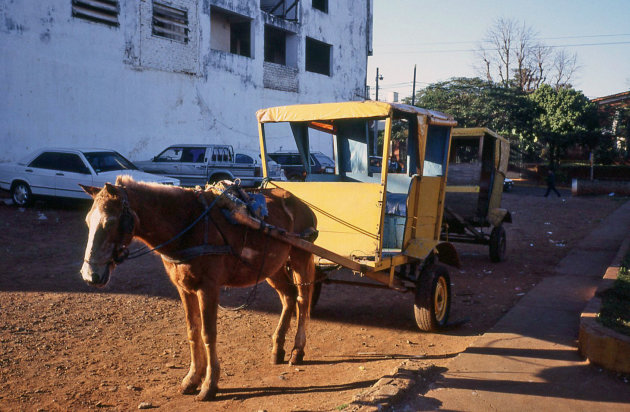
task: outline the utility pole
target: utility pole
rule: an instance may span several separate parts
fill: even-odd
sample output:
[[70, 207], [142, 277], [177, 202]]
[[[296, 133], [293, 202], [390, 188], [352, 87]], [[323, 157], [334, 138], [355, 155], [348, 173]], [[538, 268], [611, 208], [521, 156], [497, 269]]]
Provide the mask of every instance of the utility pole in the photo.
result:
[[383, 80], [383, 76], [381, 75], [379, 75], [379, 69], [377, 66], [376, 71], [376, 95], [375, 100], [378, 101], [379, 99], [379, 80]]
[[415, 97], [416, 79], [416, 66], [414, 63], [413, 85], [412, 92], [412, 106], [415, 105]]

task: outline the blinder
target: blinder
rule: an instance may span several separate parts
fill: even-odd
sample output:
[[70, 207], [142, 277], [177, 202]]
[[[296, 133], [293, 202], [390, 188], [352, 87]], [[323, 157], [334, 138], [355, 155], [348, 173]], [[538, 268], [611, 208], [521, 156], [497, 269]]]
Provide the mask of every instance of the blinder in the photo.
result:
[[121, 245], [113, 251], [112, 259], [116, 264], [120, 264], [129, 257], [129, 252], [127, 245], [133, 236], [133, 232], [135, 225], [135, 219], [131, 211], [124, 188], [122, 188], [123, 197], [122, 204], [122, 212], [119, 221], [119, 230], [123, 237], [123, 241]]
[[119, 228], [123, 235], [127, 235], [132, 234], [135, 224], [135, 220], [129, 209], [127, 202], [124, 202], [123, 206], [123, 210], [121, 216], [120, 215]]

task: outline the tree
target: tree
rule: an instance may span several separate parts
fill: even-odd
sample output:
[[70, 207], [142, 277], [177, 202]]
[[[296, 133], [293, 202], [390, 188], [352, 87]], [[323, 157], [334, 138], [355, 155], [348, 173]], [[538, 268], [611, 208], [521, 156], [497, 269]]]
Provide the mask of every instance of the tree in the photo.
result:
[[459, 127], [487, 127], [497, 132], [511, 140], [514, 148], [524, 154], [526, 158], [535, 157], [539, 149], [533, 139], [533, 124], [536, 114], [536, 107], [523, 91], [517, 88], [505, 88], [479, 78], [455, 78], [447, 81], [433, 84], [419, 91], [416, 96], [416, 106], [441, 111], [452, 115], [457, 121]]
[[557, 89], [545, 84], [530, 95], [531, 100], [536, 104], [539, 114], [534, 124], [534, 129], [538, 140], [548, 148], [548, 161], [551, 166], [555, 165], [561, 156], [568, 147], [575, 144], [581, 145], [592, 151], [597, 145], [601, 136], [598, 126], [597, 111], [597, 106], [589, 101], [583, 93], [574, 89], [564, 87]]
[[478, 48], [477, 52], [480, 61], [479, 74], [491, 82], [499, 84], [505, 87], [516, 87], [523, 91], [530, 92], [535, 90], [548, 80], [557, 88], [569, 86], [574, 75], [578, 68], [577, 61], [577, 55], [568, 53], [563, 49], [554, 50], [540, 42], [534, 29], [525, 23], [512, 19], [498, 18], [487, 31], [482, 43]]

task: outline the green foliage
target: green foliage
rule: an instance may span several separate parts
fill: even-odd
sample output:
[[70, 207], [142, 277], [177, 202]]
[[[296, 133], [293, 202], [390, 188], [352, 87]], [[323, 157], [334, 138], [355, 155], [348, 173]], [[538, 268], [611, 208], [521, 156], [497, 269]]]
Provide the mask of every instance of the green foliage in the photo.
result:
[[551, 165], [556, 163], [567, 148], [575, 144], [583, 145], [591, 150], [597, 146], [601, 134], [598, 127], [597, 108], [582, 92], [568, 88], [555, 89], [548, 85], [543, 85], [530, 95], [530, 99], [535, 103], [539, 110], [539, 114], [534, 123], [534, 130], [540, 142], [548, 147], [548, 159]]
[[535, 105], [521, 89], [504, 87], [478, 78], [454, 78], [447, 81], [433, 84], [418, 92], [416, 96], [416, 106], [439, 111], [452, 115], [458, 122], [458, 127], [487, 127], [497, 132], [510, 140], [512, 147], [518, 152], [524, 153], [526, 158], [536, 157], [536, 153], [540, 152], [540, 146], [534, 141], [533, 126], [537, 113]]
[[537, 161], [545, 156], [551, 164], [556, 164], [569, 146], [579, 145], [590, 151], [597, 149], [596, 153], [601, 161], [610, 161], [614, 156], [614, 147], [603, 138], [598, 124], [597, 107], [582, 92], [566, 87], [556, 88], [543, 84], [531, 94], [524, 93], [519, 87], [507, 87], [478, 78], [454, 78], [447, 81], [432, 84], [417, 93], [415, 104], [420, 107], [440, 111], [452, 115], [458, 122], [458, 127], [487, 127], [497, 132], [510, 140], [514, 158], [521, 154], [524, 161]]
[[602, 307], [598, 319], [603, 325], [619, 332], [630, 336], [630, 252], [628, 252], [621, 264], [618, 276], [612, 288], [606, 291], [602, 295]]

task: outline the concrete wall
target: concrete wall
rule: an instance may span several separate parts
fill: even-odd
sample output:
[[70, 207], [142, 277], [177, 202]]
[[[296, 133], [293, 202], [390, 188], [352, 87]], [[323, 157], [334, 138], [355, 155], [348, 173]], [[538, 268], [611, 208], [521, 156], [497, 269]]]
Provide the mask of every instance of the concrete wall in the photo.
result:
[[[50, 0], [43, 2], [15, 0], [0, 4], [0, 105], [0, 161], [14, 161], [43, 146], [98, 147], [112, 148], [134, 160], [147, 159], [172, 143], [231, 143], [237, 148], [258, 149], [257, 126], [254, 112], [264, 106], [363, 99], [368, 51], [371, 40], [371, 0], [330, 1], [328, 14], [312, 9], [309, 1], [299, 2], [299, 23], [286, 22], [260, 11], [260, 0], [165, 0], [161, 2], [188, 10], [190, 41], [183, 43], [154, 36], [151, 32], [152, 1], [120, 0], [119, 27], [111, 27], [72, 16], [72, 0]], [[211, 49], [211, 5], [252, 19], [252, 58]], [[264, 58], [264, 33], [265, 23], [293, 32], [296, 40], [295, 69], [279, 68], [265, 69]], [[333, 45], [331, 76], [305, 71], [305, 36]], [[278, 71], [283, 74], [273, 79], [275, 85], [265, 81]], [[313, 149], [328, 151], [326, 146]]]

